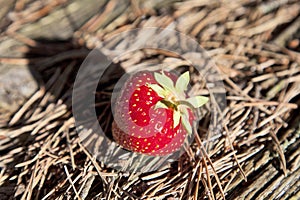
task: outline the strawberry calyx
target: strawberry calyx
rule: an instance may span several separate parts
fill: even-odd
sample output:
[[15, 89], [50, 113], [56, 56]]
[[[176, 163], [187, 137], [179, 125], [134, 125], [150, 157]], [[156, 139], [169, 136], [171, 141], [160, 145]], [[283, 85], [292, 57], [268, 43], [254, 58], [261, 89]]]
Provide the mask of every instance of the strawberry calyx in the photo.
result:
[[154, 90], [162, 99], [155, 104], [155, 109], [162, 108], [171, 108], [174, 110], [173, 115], [173, 127], [177, 127], [181, 121], [183, 126], [190, 135], [192, 132], [192, 126], [189, 120], [189, 114], [188, 109], [194, 110], [202, 106], [208, 102], [208, 97], [202, 96], [187, 97], [186, 90], [187, 92], [189, 82], [190, 80], [190, 76], [188, 71], [179, 76], [175, 84], [171, 78], [164, 74], [163, 70], [162, 73], [154, 72], [154, 78], [158, 84], [147, 84], [147, 86]]

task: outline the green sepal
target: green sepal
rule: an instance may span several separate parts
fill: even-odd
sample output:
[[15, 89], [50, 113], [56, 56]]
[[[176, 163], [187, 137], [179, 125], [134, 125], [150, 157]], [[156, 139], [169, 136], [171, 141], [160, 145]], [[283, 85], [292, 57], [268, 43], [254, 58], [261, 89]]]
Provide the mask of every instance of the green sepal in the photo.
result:
[[190, 78], [189, 71], [187, 71], [181, 75], [180, 76], [177, 80], [176, 83], [175, 87], [178, 92], [182, 93], [187, 90], [188, 85], [190, 81]]
[[183, 106], [182, 106], [179, 108], [182, 114], [183, 115], [187, 118], [189, 119], [189, 113], [187, 108], [189, 107]]
[[173, 116], [173, 128], [177, 127], [178, 126], [180, 122], [181, 114], [179, 111], [174, 111]]
[[195, 97], [191, 97], [183, 101], [186, 102], [191, 105], [195, 108], [198, 108], [202, 106], [206, 103], [208, 102], [209, 98], [204, 96], [193, 96]]
[[182, 115], [181, 120], [184, 127], [188, 133], [189, 134], [193, 133], [192, 132], [192, 127], [187, 116], [186, 115]]
[[156, 73], [155, 71], [154, 76], [156, 81], [165, 89], [170, 91], [174, 91], [174, 84], [171, 78], [170, 78], [164, 74]]
[[183, 106], [180, 109], [182, 115], [181, 116], [181, 121], [183, 126], [188, 133], [189, 134], [193, 133], [192, 132], [192, 126], [189, 120], [189, 113], [187, 107]]
[[167, 94], [167, 91], [162, 88], [162, 87], [157, 84], [148, 84], [148, 88], [149, 87], [155, 91], [160, 97], [165, 98]]

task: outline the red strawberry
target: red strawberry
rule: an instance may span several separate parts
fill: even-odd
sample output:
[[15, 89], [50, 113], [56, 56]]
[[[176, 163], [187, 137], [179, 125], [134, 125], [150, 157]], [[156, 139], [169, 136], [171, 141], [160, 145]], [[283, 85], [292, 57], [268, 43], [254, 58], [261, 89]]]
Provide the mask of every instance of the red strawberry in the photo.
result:
[[[199, 107], [208, 101], [206, 97], [196, 97], [186, 99], [186, 91], [189, 80], [189, 76], [186, 72], [178, 78], [174, 74], [166, 72], [161, 73], [147, 71], [143, 71], [135, 74], [126, 82], [122, 89], [122, 91], [116, 102], [114, 114], [114, 121], [112, 127], [113, 136], [117, 143], [129, 150], [150, 155], [164, 155], [169, 154], [179, 149], [182, 145], [188, 132], [191, 132], [191, 124], [194, 119], [192, 109]], [[175, 87], [174, 82], [177, 78]], [[201, 98], [201, 103], [199, 99]]]

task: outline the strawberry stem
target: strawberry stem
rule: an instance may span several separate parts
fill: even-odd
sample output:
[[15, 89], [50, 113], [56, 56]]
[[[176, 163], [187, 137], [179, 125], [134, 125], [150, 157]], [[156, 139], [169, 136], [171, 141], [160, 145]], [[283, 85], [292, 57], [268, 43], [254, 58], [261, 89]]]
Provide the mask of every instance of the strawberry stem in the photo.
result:
[[202, 106], [208, 102], [208, 97], [202, 96], [193, 96], [195, 97], [191, 97], [187, 99], [176, 101], [177, 105], [185, 105], [191, 108], [192, 109], [194, 108], [198, 108]]
[[194, 109], [193, 105], [190, 103], [184, 100], [180, 100], [176, 102], [178, 106], [179, 105], [184, 105], [192, 109]]
[[159, 101], [165, 104], [168, 108], [171, 108], [175, 110], [178, 110], [177, 105], [167, 100], [163, 99], [164, 100]]

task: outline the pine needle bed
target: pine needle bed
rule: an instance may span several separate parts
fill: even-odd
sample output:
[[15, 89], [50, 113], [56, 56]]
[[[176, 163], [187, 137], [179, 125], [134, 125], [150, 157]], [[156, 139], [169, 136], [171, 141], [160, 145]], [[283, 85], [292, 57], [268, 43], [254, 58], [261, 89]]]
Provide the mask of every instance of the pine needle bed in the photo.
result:
[[[81, 12], [80, 5], [86, 5], [80, 1], [55, 1], [55, 3], [24, 2], [20, 0], [12, 6], [14, 18], [8, 23], [1, 23], [5, 30], [1, 37], [9, 37], [19, 42], [15, 51], [25, 52], [22, 56], [0, 58], [0, 64], [26, 65], [41, 75], [38, 77], [39, 89], [24, 102], [17, 111], [1, 119], [0, 146], [0, 199], [178, 199], [297, 199], [300, 195], [300, 150], [299, 146], [300, 129], [299, 125], [300, 63], [297, 42], [297, 33], [300, 29], [299, 22], [300, 7], [296, 1], [235, 1], [186, 1], [182, 2], [164, 1], [155, 1], [148, 3], [141, 1], [90, 1], [85, 12]], [[206, 113], [193, 143], [179, 159], [160, 169], [146, 173], [124, 173], [108, 167], [93, 156], [81, 142], [75, 129], [75, 122], [72, 112], [72, 93], [77, 71], [84, 59], [92, 49], [98, 45], [105, 56], [113, 58], [114, 43], [105, 43], [117, 34], [127, 30], [152, 26], [177, 30], [194, 38], [204, 48], [215, 63], [224, 83], [227, 105], [224, 111], [222, 124], [223, 132], [210, 140], [210, 148], [204, 148], [203, 133], [207, 133], [210, 116], [209, 107]], [[143, 65], [164, 63], [178, 69], [192, 70], [191, 66], [181, 58], [158, 50], [142, 50], [132, 52], [117, 60], [110, 66], [109, 77], [95, 95], [97, 112], [101, 126], [106, 127], [105, 132], [110, 133], [112, 118], [110, 107], [111, 92], [119, 77], [125, 72]], [[203, 95], [208, 93], [196, 72], [192, 73], [192, 88]], [[75, 20], [74, 24], [58, 20], [56, 16], [65, 15], [62, 11], [68, 12]], [[44, 33], [51, 29], [41, 19], [57, 24], [56, 34]], [[120, 41], [125, 44], [133, 41]], [[64, 32], [58, 28], [64, 26]]]

